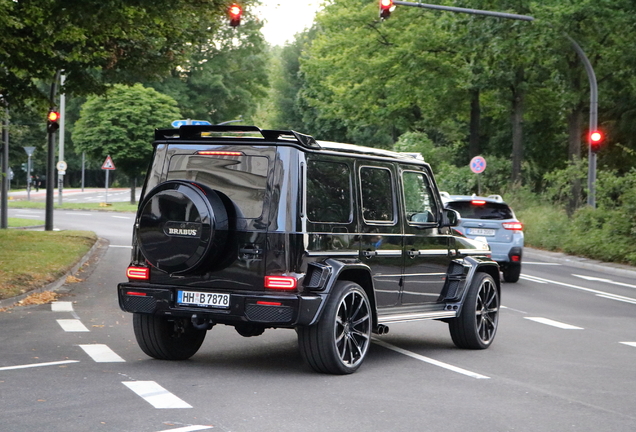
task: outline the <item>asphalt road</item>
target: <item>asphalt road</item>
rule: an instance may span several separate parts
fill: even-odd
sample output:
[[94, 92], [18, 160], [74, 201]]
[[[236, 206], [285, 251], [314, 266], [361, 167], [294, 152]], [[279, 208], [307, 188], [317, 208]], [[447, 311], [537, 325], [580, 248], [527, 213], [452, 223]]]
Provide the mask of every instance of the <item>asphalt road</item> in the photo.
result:
[[[454, 348], [445, 323], [434, 321], [391, 325], [390, 334], [378, 337], [361, 369], [351, 376], [330, 376], [313, 373], [300, 359], [294, 330], [270, 330], [255, 338], [242, 338], [230, 327], [216, 326], [209, 332], [201, 350], [191, 360], [180, 362], [156, 361], [145, 356], [134, 341], [130, 314], [119, 311], [115, 290], [129, 261], [132, 214], [54, 211], [55, 228], [91, 229], [110, 242], [100, 250], [101, 259], [84, 267], [79, 282], [66, 287], [71, 293], [56, 304], [15, 308], [0, 315], [0, 431], [191, 431], [206, 430], [230, 432], [329, 431], [595, 431], [636, 431], [636, 271], [527, 251], [520, 282], [503, 286], [503, 306], [497, 338], [490, 348], [481, 352]], [[10, 209], [10, 218], [26, 212], [39, 212]]]
[[[130, 188], [110, 188], [107, 190], [104, 188], [85, 188], [83, 192], [81, 189], [68, 188], [62, 190], [62, 203], [101, 203], [106, 202], [110, 203], [119, 202], [130, 202]], [[36, 192], [34, 188], [30, 193], [23, 191], [9, 192], [9, 196], [13, 199], [27, 200], [35, 202], [46, 202], [46, 189], [40, 189]], [[55, 204], [59, 203], [58, 189], [56, 188], [53, 195]], [[136, 188], [136, 196], [138, 200], [141, 191], [141, 188]]]

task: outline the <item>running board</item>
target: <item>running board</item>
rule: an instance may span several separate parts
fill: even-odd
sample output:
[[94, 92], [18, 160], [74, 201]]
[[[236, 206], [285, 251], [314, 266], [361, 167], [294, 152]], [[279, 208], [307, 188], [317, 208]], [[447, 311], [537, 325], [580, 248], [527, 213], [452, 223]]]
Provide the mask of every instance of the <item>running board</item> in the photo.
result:
[[437, 319], [450, 318], [455, 318], [457, 315], [457, 311], [433, 311], [435, 312], [430, 312], [408, 313], [392, 315], [380, 316], [378, 318], [378, 323], [383, 324], [412, 321], [425, 320]]

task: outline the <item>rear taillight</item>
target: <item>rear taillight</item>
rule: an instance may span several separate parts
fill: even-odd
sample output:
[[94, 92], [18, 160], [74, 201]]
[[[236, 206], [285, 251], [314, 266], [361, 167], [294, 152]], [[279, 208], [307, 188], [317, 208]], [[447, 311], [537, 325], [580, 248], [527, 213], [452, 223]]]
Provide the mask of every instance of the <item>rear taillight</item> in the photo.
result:
[[147, 296], [147, 293], [144, 292], [128, 291], [124, 293], [129, 296], [138, 296], [142, 297], [143, 296]]
[[472, 199], [471, 204], [476, 205], [485, 205], [486, 203], [486, 201], [484, 200], [473, 200]]
[[129, 279], [138, 280], [148, 280], [149, 278], [149, 268], [147, 267], [138, 267], [132, 266], [127, 268], [126, 274]]
[[271, 289], [284, 290], [295, 290], [297, 287], [297, 279], [292, 276], [265, 276], [265, 280], [264, 284], [265, 288]]
[[519, 231], [523, 230], [523, 224], [519, 222], [505, 222], [501, 224], [505, 229], [510, 230]]
[[518, 255], [513, 255], [510, 257], [512, 262], [519, 262], [521, 261], [521, 257]]

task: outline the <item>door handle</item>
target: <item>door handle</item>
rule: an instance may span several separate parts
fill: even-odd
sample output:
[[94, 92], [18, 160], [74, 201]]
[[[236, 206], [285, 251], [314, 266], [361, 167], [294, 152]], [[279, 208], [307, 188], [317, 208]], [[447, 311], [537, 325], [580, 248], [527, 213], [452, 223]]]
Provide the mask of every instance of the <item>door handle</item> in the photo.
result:
[[412, 258], [416, 257], [420, 255], [420, 252], [417, 250], [415, 250], [411, 249], [413, 250], [408, 250], [408, 252], [407, 253], [410, 258]]
[[374, 256], [377, 256], [377, 251], [373, 250], [365, 250], [361, 253], [367, 258], [370, 258]]

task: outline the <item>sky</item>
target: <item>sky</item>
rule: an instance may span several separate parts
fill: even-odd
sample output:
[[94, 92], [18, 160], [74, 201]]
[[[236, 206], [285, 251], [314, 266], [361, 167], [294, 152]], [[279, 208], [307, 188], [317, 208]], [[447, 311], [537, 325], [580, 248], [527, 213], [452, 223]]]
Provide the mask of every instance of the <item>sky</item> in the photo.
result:
[[266, 21], [262, 29], [262, 32], [265, 38], [272, 46], [277, 45], [283, 45], [287, 42], [291, 42], [295, 34], [301, 32], [312, 24], [315, 14], [323, 0], [262, 0], [262, 5], [256, 13], [262, 19]]

